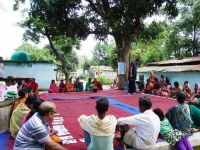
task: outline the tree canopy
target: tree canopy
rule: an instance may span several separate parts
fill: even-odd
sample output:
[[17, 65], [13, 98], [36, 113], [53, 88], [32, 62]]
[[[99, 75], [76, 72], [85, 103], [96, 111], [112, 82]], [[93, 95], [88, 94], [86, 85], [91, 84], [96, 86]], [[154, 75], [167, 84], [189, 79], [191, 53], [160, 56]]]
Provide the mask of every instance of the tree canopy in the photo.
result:
[[[63, 1], [57, 0], [31, 0], [31, 6], [29, 12], [29, 17], [19, 25], [27, 29], [25, 35], [25, 40], [29, 39], [37, 43], [44, 36], [48, 38], [50, 45], [56, 55], [60, 60], [64, 59], [60, 56], [59, 56], [55, 48], [51, 42], [57, 40], [57, 37], [67, 38], [68, 37], [73, 38], [84, 39], [90, 34], [94, 34], [96, 39], [103, 40], [109, 35], [113, 36], [115, 41], [116, 47], [116, 52], [118, 56], [118, 61], [126, 63], [126, 69], [125, 73], [119, 75], [119, 88], [124, 88], [124, 82], [127, 80], [129, 68], [129, 52], [131, 48], [131, 43], [141, 39], [150, 39], [157, 38], [161, 30], [160, 29], [156, 22], [154, 22], [150, 25], [146, 25], [144, 22], [145, 19], [156, 14], [159, 14], [161, 7], [162, 9], [162, 13], [171, 18], [177, 17], [178, 13], [177, 4], [179, 0], [150, 0], [131, 0], [127, 1], [121, 0], [87, 0], [83, 1], [79, 0], [70, 0], [72, 1], [64, 0]], [[26, 0], [15, 0], [16, 2], [15, 9], [17, 9], [19, 2], [23, 2]]]

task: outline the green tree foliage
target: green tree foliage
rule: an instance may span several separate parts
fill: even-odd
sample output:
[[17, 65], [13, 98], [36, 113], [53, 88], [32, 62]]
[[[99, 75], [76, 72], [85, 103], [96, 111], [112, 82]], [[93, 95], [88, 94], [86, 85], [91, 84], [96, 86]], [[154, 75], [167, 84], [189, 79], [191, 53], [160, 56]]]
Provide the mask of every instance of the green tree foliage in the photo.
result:
[[[138, 38], [143, 38], [156, 37], [160, 31], [156, 28], [157, 26], [155, 22], [152, 26], [146, 26], [143, 22], [146, 18], [155, 14], [158, 14], [160, 8], [164, 6], [164, 11], [166, 15], [174, 17], [178, 15], [178, 11], [176, 7], [178, 0], [153, 0], [149, 1], [143, 0], [131, 0], [127, 1], [121, 0], [86, 0], [81, 3], [81, 0], [36, 0], [31, 0], [31, 8], [29, 12], [29, 18], [23, 22], [20, 26], [28, 28], [26, 31], [26, 38], [36, 42], [38, 42], [41, 37], [46, 36], [48, 39], [52, 48], [57, 56], [59, 56], [54, 49], [50, 41], [58, 36], [72, 37], [86, 38], [90, 34], [95, 34], [95, 39], [103, 40], [109, 35], [113, 36], [116, 44], [117, 51], [118, 57], [118, 61], [122, 62], [126, 62], [126, 75], [119, 75], [119, 88], [123, 88], [125, 80], [127, 80], [129, 64], [129, 52], [132, 41], [133, 43]], [[16, 0], [15, 10], [19, 6], [19, 2], [23, 2], [26, 0]], [[62, 56], [58, 57], [62, 60]]]
[[102, 43], [100, 42], [97, 43], [92, 51], [93, 57], [92, 59], [95, 60], [96, 64], [95, 62], [95, 65], [104, 66], [109, 66], [110, 62], [109, 64], [109, 60], [108, 53], [110, 49], [110, 44], [106, 41]]
[[174, 53], [176, 57], [195, 56], [199, 54], [200, 54], [200, 50], [199, 52], [200, 46], [200, 0], [192, 1], [194, 0], [188, 0], [185, 4], [180, 6], [180, 18], [171, 24], [169, 28], [169, 36], [166, 42], [165, 48], [170, 53]]
[[104, 41], [106, 42], [98, 42], [95, 46], [92, 52], [93, 56], [91, 62], [90, 60], [91, 65], [107, 66], [111, 66], [114, 70], [116, 70], [118, 66], [118, 58], [117, 49], [113, 41], [107, 42], [109, 41]]
[[166, 51], [165, 50], [165, 45], [166, 39], [168, 36], [168, 32], [167, 28], [168, 28], [167, 24], [163, 22], [158, 22], [157, 24], [162, 32], [161, 31], [157, 38], [153, 39], [148, 39], [150, 40], [143, 39], [139, 41], [132, 44], [131, 49], [131, 60], [134, 60], [138, 58], [141, 60], [140, 63], [141, 66], [145, 65], [147, 63], [163, 60], [167, 59], [171, 54]]
[[[78, 12], [75, 10], [79, 10], [80, 0], [67, 1], [51, 0], [30, 0], [30, 9], [27, 18], [23, 21], [19, 23], [19, 27], [20, 26], [25, 29], [24, 42], [30, 40], [37, 44], [42, 38], [46, 37], [49, 41], [49, 45], [56, 58], [62, 64], [60, 70], [64, 73], [67, 81], [69, 76], [70, 70], [68, 70], [69, 64], [67, 63], [72, 61], [66, 58], [70, 57], [66, 55], [71, 53], [74, 47], [79, 48], [80, 43], [75, 36], [78, 35], [78, 37], [83, 37], [82, 33], [82, 29], [84, 30], [84, 25], [78, 21], [82, 18], [78, 17]], [[25, 0], [15, 0], [16, 4], [14, 5], [14, 9], [18, 9], [20, 2], [25, 2]], [[78, 25], [83, 25], [83, 28], [80, 29]], [[69, 29], [66, 32], [65, 29]]]
[[108, 50], [109, 65], [110, 66], [116, 71], [117, 71], [118, 65], [118, 58], [117, 49], [115, 45], [113, 44], [110, 48], [109, 52]]
[[31, 61], [53, 61], [54, 63], [55, 57], [55, 56], [50, 54], [50, 53], [49, 49], [43, 48], [41, 49], [35, 46], [33, 46], [29, 44], [23, 44], [17, 48], [16, 47], [16, 51], [22, 51], [20, 50], [27, 52], [29, 54]]

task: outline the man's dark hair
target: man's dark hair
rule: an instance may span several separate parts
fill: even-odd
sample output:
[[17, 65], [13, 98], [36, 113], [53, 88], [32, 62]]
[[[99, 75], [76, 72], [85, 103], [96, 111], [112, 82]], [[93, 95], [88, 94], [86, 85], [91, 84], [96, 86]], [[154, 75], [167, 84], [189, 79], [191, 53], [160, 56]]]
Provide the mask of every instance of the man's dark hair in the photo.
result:
[[33, 105], [33, 108], [27, 118], [27, 121], [37, 112], [39, 107], [44, 101], [45, 100], [40, 99], [36, 99]]
[[158, 78], [153, 79], [158, 82]]
[[22, 80], [20, 80], [16, 83], [18, 83], [18, 87], [20, 87], [22, 84]]
[[23, 89], [27, 91], [29, 94], [32, 90], [32, 87], [28, 86], [24, 86]]
[[34, 102], [33, 109], [37, 111], [38, 111], [39, 106], [45, 101], [42, 99], [38, 99]]
[[186, 94], [184, 92], [178, 91], [176, 92], [176, 96], [178, 103], [183, 104], [186, 99]]
[[134, 60], [139, 62], [141, 60], [139, 59]]
[[150, 99], [151, 98], [149, 98], [145, 96], [146, 97], [140, 97], [139, 100], [139, 106], [143, 106], [147, 109], [150, 109], [152, 107], [152, 103]]
[[20, 96], [20, 98], [24, 98], [27, 93], [27, 90], [23, 89], [22, 89], [18, 91], [18, 96]]
[[50, 113], [48, 112], [53, 112], [54, 108], [53, 110], [53, 107], [48, 106], [44, 107], [41, 107], [41, 104], [38, 109], [38, 111], [39, 115], [43, 117], [44, 116], [48, 114]]
[[158, 116], [160, 119], [160, 121], [163, 121], [165, 117], [164, 113], [163, 112], [160, 108], [157, 108], [152, 111], [157, 115], [158, 115]]
[[27, 105], [34, 104], [34, 103], [37, 99], [37, 97], [33, 96], [28, 96], [28, 98], [26, 100], [25, 104]]
[[176, 81], [175, 80], [174, 85], [177, 87], [179, 87], [179, 83]]
[[107, 99], [108, 98], [102, 98], [96, 101], [96, 108], [99, 114], [100, 113], [101, 114], [106, 112], [107, 110], [108, 112], [109, 103]]

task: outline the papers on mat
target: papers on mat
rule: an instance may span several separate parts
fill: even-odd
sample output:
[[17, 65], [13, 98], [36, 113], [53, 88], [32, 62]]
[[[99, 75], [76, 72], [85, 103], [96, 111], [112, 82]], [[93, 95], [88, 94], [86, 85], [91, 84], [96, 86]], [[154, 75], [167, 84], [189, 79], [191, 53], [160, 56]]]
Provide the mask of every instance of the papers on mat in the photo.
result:
[[76, 143], [78, 142], [74, 139], [67, 139], [69, 140], [64, 140], [63, 139], [62, 144], [67, 144]]
[[[78, 142], [74, 139], [73, 138], [71, 135], [68, 134], [70, 134], [68, 130], [67, 130], [63, 124], [64, 119], [62, 118], [64, 117], [58, 116], [61, 114], [57, 113], [56, 116], [57, 117], [54, 117], [52, 124], [53, 124], [53, 128], [55, 131], [56, 129], [58, 133], [57, 134], [62, 141], [62, 144], [67, 144], [76, 143]], [[85, 142], [84, 140], [83, 142]]]
[[83, 138], [78, 140], [80, 140], [80, 142], [85, 142], [85, 139]]
[[65, 129], [64, 125], [56, 125], [52, 127], [54, 128], [52, 129], [57, 130], [58, 133], [56, 134], [59, 136], [69, 135], [70, 134], [66, 128]]
[[58, 137], [63, 140], [73, 139], [74, 138], [70, 135], [71, 136], [68, 136]]
[[55, 117], [53, 120], [52, 124], [63, 124], [64, 119], [61, 117]]

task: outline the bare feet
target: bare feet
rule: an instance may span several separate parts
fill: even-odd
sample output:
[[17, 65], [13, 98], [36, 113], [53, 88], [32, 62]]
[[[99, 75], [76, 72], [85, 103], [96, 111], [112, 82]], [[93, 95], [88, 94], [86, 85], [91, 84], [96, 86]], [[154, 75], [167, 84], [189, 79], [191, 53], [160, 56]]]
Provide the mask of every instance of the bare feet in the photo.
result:
[[200, 131], [200, 129], [194, 128], [192, 128], [193, 133], [194, 132], [196, 132]]

